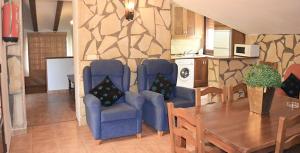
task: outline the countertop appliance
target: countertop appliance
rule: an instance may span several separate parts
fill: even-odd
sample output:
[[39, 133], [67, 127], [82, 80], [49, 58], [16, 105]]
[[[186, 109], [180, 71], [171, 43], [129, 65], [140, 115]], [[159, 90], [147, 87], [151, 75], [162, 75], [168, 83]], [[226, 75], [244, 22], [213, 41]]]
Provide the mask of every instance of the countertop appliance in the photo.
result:
[[175, 62], [178, 66], [177, 84], [177, 86], [179, 86], [189, 88], [193, 88], [194, 86], [194, 59], [176, 59]]
[[239, 44], [235, 44], [234, 49], [234, 55], [239, 56], [254, 57], [259, 57], [259, 53], [260, 49], [259, 50], [259, 45], [253, 45]]

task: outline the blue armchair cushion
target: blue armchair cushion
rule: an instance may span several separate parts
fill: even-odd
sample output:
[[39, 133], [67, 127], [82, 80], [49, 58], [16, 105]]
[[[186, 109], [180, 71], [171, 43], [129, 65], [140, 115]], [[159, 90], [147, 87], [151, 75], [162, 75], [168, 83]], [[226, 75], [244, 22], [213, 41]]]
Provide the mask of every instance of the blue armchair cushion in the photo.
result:
[[152, 84], [150, 88], [150, 92], [151, 91], [162, 94], [164, 96], [164, 100], [169, 100], [173, 91], [174, 86], [172, 84], [165, 76], [159, 73], [157, 73], [156, 77]]
[[109, 107], [102, 107], [101, 116], [101, 122], [106, 122], [115, 121], [119, 120], [126, 119], [136, 118], [137, 112], [137, 110], [132, 106], [126, 103], [119, 103]]
[[118, 100], [123, 96], [124, 96], [124, 93], [116, 87], [110, 79], [109, 76], [106, 76], [103, 80], [90, 91], [90, 93], [97, 97], [100, 100], [102, 105], [108, 107], [106, 106], [111, 106]]

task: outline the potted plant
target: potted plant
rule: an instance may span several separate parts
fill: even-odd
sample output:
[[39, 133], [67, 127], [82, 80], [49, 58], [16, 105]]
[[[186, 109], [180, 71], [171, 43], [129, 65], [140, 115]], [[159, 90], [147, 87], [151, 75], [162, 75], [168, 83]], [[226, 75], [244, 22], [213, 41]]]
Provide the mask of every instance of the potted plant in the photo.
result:
[[248, 96], [250, 107], [250, 111], [259, 114], [268, 114], [270, 110], [275, 90], [276, 87], [280, 87], [281, 85], [281, 77], [278, 71], [270, 66], [263, 64], [257, 64], [259, 65], [254, 65], [249, 68], [246, 72], [244, 79], [244, 81], [247, 85]]

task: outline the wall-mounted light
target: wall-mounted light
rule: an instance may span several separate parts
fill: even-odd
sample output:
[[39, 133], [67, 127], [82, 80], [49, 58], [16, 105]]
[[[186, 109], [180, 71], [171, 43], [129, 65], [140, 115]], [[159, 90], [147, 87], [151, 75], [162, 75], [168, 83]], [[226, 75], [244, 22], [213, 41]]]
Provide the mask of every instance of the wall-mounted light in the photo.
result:
[[123, 0], [123, 1], [125, 5], [125, 17], [128, 21], [133, 20], [134, 16], [134, 12], [135, 4], [133, 1], [134, 0]]
[[71, 19], [70, 24], [73, 25], [73, 20], [72, 21]]

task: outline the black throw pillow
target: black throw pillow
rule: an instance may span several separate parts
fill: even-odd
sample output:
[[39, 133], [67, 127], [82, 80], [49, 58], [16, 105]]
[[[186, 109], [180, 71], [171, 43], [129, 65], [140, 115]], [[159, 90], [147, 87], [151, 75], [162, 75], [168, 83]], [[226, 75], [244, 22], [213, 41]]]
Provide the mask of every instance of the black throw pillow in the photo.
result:
[[115, 86], [108, 76], [106, 76], [103, 81], [93, 88], [90, 92], [92, 94], [98, 98], [103, 106], [111, 106], [120, 98], [125, 94]]
[[164, 100], [169, 100], [171, 96], [173, 90], [173, 86], [171, 82], [164, 76], [162, 74], [158, 73], [150, 88], [150, 92], [151, 91], [162, 94], [164, 96]]
[[292, 72], [287, 79], [282, 83], [282, 87], [281, 87], [289, 97], [298, 98], [299, 98], [300, 86], [300, 81]]

